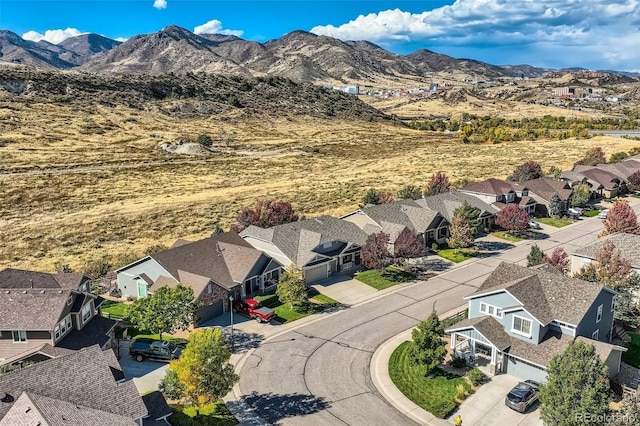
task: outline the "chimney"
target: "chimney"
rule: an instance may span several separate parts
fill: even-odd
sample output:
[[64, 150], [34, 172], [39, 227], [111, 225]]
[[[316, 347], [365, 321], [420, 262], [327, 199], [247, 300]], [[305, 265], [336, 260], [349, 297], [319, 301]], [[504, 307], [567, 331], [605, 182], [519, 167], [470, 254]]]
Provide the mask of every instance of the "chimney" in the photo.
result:
[[33, 289], [34, 287], [33, 283], [33, 279], [30, 279], [30, 288]]

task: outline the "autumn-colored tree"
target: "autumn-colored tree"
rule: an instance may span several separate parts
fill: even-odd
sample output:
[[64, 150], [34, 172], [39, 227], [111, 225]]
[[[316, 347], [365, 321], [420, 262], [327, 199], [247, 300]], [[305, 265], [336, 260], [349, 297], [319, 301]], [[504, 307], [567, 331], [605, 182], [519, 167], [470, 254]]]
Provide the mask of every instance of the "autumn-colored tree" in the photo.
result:
[[378, 204], [382, 204], [393, 203], [396, 199], [395, 195], [393, 193], [386, 191], [379, 191], [378, 196]]
[[237, 218], [237, 223], [231, 226], [231, 231], [238, 233], [247, 227], [253, 225], [264, 228], [272, 227], [273, 226], [297, 221], [299, 217], [294, 211], [290, 203], [265, 199], [260, 199], [254, 209], [248, 208], [241, 211]]
[[428, 182], [424, 191], [424, 196], [430, 196], [442, 193], [448, 192], [451, 186], [450, 180], [444, 172], [438, 172], [433, 174]]
[[399, 190], [397, 195], [399, 199], [407, 199], [416, 200], [422, 197], [422, 193], [420, 189], [416, 186], [412, 185], [408, 185]]
[[514, 180], [518, 182], [522, 182], [533, 179], [537, 179], [543, 175], [541, 165], [534, 161], [530, 160], [516, 167], [514, 171], [512, 176]]
[[415, 232], [407, 228], [405, 228], [398, 236], [394, 244], [394, 256], [400, 258], [414, 258], [424, 256], [426, 253], [425, 243], [422, 237]]
[[508, 205], [496, 215], [496, 224], [509, 231], [524, 231], [529, 228], [530, 216], [524, 209], [516, 204], [512, 203]]
[[606, 240], [600, 249], [596, 251], [594, 260], [584, 267], [574, 276], [587, 281], [597, 282], [614, 289], [618, 289], [624, 287], [628, 284], [633, 272], [632, 266], [628, 260], [623, 257], [621, 253], [610, 240]]
[[573, 165], [584, 165], [595, 166], [599, 164], [603, 164], [607, 162], [605, 153], [601, 147], [592, 147], [594, 148], [589, 148], [586, 152], [584, 157]]
[[579, 206], [583, 205], [589, 201], [590, 195], [590, 189], [588, 185], [584, 184], [577, 184], [572, 187], [571, 205], [575, 207], [575, 206]]
[[556, 247], [552, 252], [551, 256], [544, 256], [542, 260], [543, 263], [547, 263], [553, 266], [557, 270], [563, 274], [567, 274], [569, 270], [570, 259], [568, 255], [565, 250], [561, 247]]
[[447, 241], [448, 245], [456, 251], [460, 248], [470, 247], [474, 241], [474, 234], [468, 221], [464, 215], [460, 214], [458, 215], [454, 215], [450, 229], [450, 235]]
[[482, 221], [480, 218], [481, 212], [479, 208], [471, 206], [469, 202], [465, 200], [462, 205], [455, 209], [453, 213], [453, 220], [456, 216], [460, 215], [464, 216], [468, 223], [474, 236], [478, 233], [482, 225]]
[[640, 191], [640, 169], [629, 176], [628, 181], [628, 189], [632, 191]]
[[624, 201], [618, 201], [610, 208], [607, 217], [604, 221], [605, 230], [599, 235], [606, 235], [619, 232], [632, 233], [638, 233], [638, 225], [637, 216], [629, 204]]
[[381, 231], [377, 233], [369, 235], [364, 246], [362, 248], [362, 261], [363, 265], [370, 269], [378, 269], [382, 270], [386, 265], [387, 260], [390, 255], [387, 244], [389, 243], [389, 235]]
[[239, 378], [234, 372], [234, 366], [228, 362], [232, 354], [222, 336], [221, 330], [217, 328], [204, 328], [190, 334], [188, 342], [179, 359], [171, 361], [167, 373], [163, 379], [160, 386], [161, 391], [170, 398], [180, 400], [195, 409], [197, 418], [203, 406], [217, 401], [228, 393]]

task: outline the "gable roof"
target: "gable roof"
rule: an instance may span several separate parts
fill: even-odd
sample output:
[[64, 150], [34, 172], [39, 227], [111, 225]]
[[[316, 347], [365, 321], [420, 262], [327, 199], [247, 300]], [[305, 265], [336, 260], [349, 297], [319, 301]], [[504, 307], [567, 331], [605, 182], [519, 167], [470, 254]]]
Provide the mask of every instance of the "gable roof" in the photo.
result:
[[450, 332], [462, 329], [473, 328], [475, 329], [490, 342], [498, 348], [498, 350], [503, 351], [511, 346], [511, 338], [504, 330], [504, 326], [491, 316], [482, 316], [463, 320], [444, 330], [449, 333]]
[[523, 308], [544, 325], [554, 320], [558, 320], [578, 325], [599, 294], [605, 287], [596, 283], [592, 283], [538, 269], [532, 269], [509, 263], [502, 262], [469, 298], [475, 298], [487, 293], [498, 292], [503, 290], [508, 292], [522, 303]]
[[400, 200], [395, 202], [383, 204], [367, 206], [359, 209], [379, 225], [385, 233], [385, 227], [391, 224], [397, 229], [403, 229], [405, 227], [417, 233], [421, 233], [432, 227], [438, 216], [441, 216], [437, 210], [432, 210], [421, 205], [417, 201], [411, 200]]
[[505, 195], [510, 192], [521, 191], [527, 189], [526, 187], [519, 185], [514, 182], [505, 181], [493, 178], [490, 178], [485, 180], [467, 183], [462, 189], [464, 191], [474, 192], [482, 194], [493, 195]]
[[591, 259], [595, 259], [598, 251], [602, 249], [607, 241], [609, 241], [619, 250], [622, 257], [628, 260], [634, 268], [640, 268], [640, 235], [625, 233], [615, 233], [600, 238], [596, 241], [577, 250], [572, 253], [573, 255]]
[[618, 186], [620, 179], [614, 174], [608, 171], [590, 166], [581, 166], [579, 165], [574, 168], [574, 170], [607, 189], [612, 189]]
[[348, 244], [364, 245], [368, 235], [356, 225], [350, 222], [329, 216], [321, 216], [313, 219], [307, 219], [280, 225], [265, 229], [253, 225], [240, 232], [241, 237], [253, 237], [273, 244], [289, 259], [299, 267], [302, 267], [318, 255], [313, 250], [321, 244], [337, 241], [342, 241]]
[[552, 177], [540, 177], [540, 178], [529, 180], [524, 183], [529, 189], [530, 193], [543, 200], [549, 202], [554, 194], [558, 195], [561, 201], [567, 201], [571, 196], [572, 190], [567, 182], [563, 180], [558, 180]]
[[625, 161], [621, 161], [617, 163], [597, 164], [599, 165], [594, 166], [599, 169], [604, 170], [615, 175], [620, 179], [626, 182], [630, 176], [634, 173], [640, 170], [640, 161], [633, 159], [628, 159]]
[[76, 292], [66, 290], [0, 290], [0, 330], [53, 330], [67, 306], [68, 300], [73, 295], [83, 297]]
[[152, 288], [168, 284], [175, 281], [193, 287], [195, 296], [198, 296], [210, 280], [227, 288], [233, 288], [244, 280], [258, 262], [268, 263], [268, 256], [253, 247], [237, 234], [232, 232], [226, 232], [197, 241], [189, 243], [175, 245], [169, 249], [150, 255], [158, 264], [171, 274], [171, 279], [160, 282], [159, 278]]
[[120, 368], [112, 351], [103, 351], [96, 345], [60, 357], [34, 364], [19, 370], [0, 375], [0, 390], [10, 396], [13, 402], [0, 403], [0, 419], [6, 415], [23, 392], [34, 394], [78, 405], [92, 409], [136, 419], [147, 415], [147, 410], [133, 382], [129, 381], [117, 383], [112, 372], [115, 363]]
[[0, 289], [50, 289], [77, 290], [85, 282], [90, 280], [90, 278], [80, 273], [69, 273], [53, 274], [35, 271], [8, 268], [0, 271]]

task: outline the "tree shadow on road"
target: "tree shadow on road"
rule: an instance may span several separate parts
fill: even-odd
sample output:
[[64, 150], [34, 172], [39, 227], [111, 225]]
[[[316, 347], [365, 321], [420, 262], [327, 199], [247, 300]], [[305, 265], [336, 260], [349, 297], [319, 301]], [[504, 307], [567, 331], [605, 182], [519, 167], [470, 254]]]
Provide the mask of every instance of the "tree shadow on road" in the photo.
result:
[[260, 394], [253, 391], [250, 395], [246, 395], [242, 397], [241, 401], [253, 409], [259, 416], [270, 424], [276, 424], [280, 420], [286, 418], [311, 414], [331, 407], [323, 398], [318, 398], [311, 395], [301, 394], [286, 394], [282, 395], [269, 393], [265, 394]]
[[234, 354], [235, 353], [243, 352], [260, 347], [261, 342], [266, 338], [262, 334], [246, 332], [240, 329], [233, 329], [233, 337], [232, 339], [230, 327], [223, 330], [223, 337], [233, 349]]
[[514, 247], [514, 245], [510, 243], [497, 241], [477, 241], [476, 246], [477, 250], [483, 254], [479, 255], [482, 257], [492, 256], [497, 254], [500, 252]]

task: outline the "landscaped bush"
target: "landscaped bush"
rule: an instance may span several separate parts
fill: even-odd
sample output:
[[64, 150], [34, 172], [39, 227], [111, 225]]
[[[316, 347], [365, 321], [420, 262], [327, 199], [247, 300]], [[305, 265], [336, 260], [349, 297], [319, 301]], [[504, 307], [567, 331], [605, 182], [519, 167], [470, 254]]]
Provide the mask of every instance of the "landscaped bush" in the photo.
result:
[[432, 408], [430, 412], [436, 417], [442, 419], [447, 417], [457, 406], [455, 402], [451, 400], [442, 400], [434, 402], [434, 403]]
[[481, 384], [486, 381], [487, 377], [478, 367], [476, 367], [466, 373], [466, 377], [468, 378], [473, 386], [477, 386]]
[[453, 356], [449, 363], [452, 367], [457, 368], [464, 368], [466, 365], [466, 361], [463, 357]]

